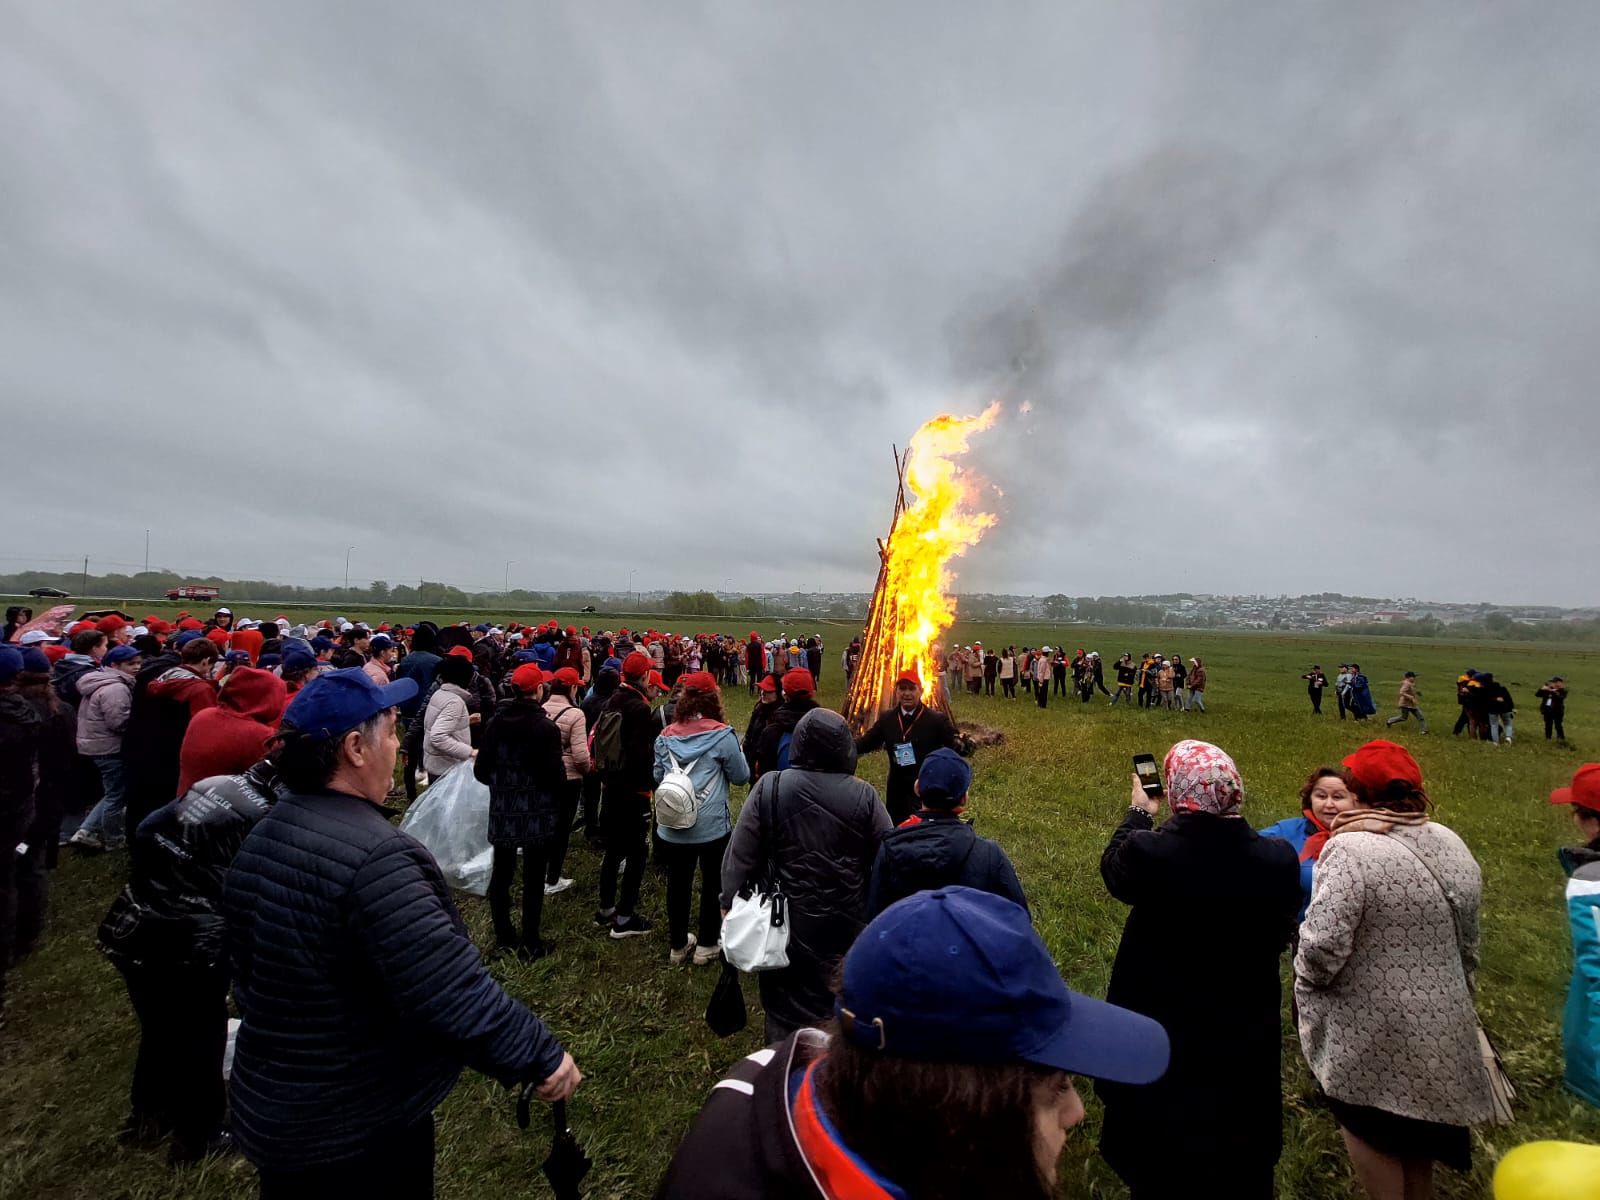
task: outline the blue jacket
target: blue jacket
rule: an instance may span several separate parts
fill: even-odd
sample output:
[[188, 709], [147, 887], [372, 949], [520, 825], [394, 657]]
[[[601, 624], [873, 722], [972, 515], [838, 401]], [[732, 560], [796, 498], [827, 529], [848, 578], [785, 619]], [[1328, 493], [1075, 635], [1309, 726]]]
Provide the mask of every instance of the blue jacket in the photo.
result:
[[379, 1137], [415, 1122], [445, 1099], [465, 1064], [508, 1084], [520, 1080], [543, 1081], [559, 1066], [564, 1049], [542, 1022], [504, 992], [481, 964], [432, 855], [415, 840], [391, 826], [377, 806], [349, 794], [284, 796], [246, 837], [223, 884], [223, 910], [236, 999], [242, 1016], [230, 1088], [235, 1141], [256, 1166], [293, 1170], [350, 1159]]
[[978, 836], [970, 823], [953, 813], [923, 811], [915, 824], [906, 823], [889, 833], [881, 842], [873, 869], [868, 896], [869, 920], [895, 902], [917, 892], [958, 885], [997, 894], [1027, 909], [1027, 901], [1009, 858], [995, 841]]
[[1563, 1019], [1563, 1041], [1566, 1061], [1565, 1084], [1575, 1093], [1600, 1108], [1600, 843], [1562, 851], [1562, 863], [1570, 873], [1565, 893], [1574, 946], [1574, 968]]
[[[1316, 826], [1307, 818], [1302, 815], [1285, 819], [1257, 831], [1262, 836], [1279, 838], [1289, 842], [1298, 853], [1302, 852], [1308, 838], [1317, 831]], [[1305, 860], [1300, 863], [1300, 879], [1302, 898], [1297, 920], [1303, 922], [1311, 896], [1314, 878], [1315, 860]]]
[[731, 832], [730, 785], [746, 783], [750, 777], [750, 769], [733, 728], [723, 723], [697, 720], [669, 726], [655, 740], [654, 778], [658, 784], [670, 768], [669, 753], [687, 770], [701, 799], [696, 823], [688, 829], [677, 830], [656, 826], [663, 842], [681, 844], [702, 844], [718, 840]]
[[394, 669], [393, 678], [397, 680], [411, 678], [418, 683], [417, 695], [399, 705], [400, 717], [409, 721], [419, 716], [430, 690], [441, 659], [439, 655], [427, 650], [415, 650], [403, 659]]

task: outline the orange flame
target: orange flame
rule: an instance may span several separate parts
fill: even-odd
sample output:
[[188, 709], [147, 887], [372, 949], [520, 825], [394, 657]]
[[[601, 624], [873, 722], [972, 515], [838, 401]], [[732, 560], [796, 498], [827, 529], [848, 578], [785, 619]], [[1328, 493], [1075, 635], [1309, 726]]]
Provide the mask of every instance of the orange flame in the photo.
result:
[[968, 450], [971, 437], [990, 428], [999, 416], [1001, 405], [997, 400], [978, 416], [962, 418], [944, 414], [925, 423], [912, 438], [906, 462], [906, 483], [915, 498], [900, 515], [887, 548], [885, 588], [892, 601], [883, 643], [892, 650], [891, 679], [907, 668], [915, 669], [931, 694], [937, 689], [932, 646], [955, 621], [955, 601], [947, 593], [954, 576], [947, 564], [979, 541], [997, 519], [992, 513], [973, 511], [975, 487], [955, 461]]

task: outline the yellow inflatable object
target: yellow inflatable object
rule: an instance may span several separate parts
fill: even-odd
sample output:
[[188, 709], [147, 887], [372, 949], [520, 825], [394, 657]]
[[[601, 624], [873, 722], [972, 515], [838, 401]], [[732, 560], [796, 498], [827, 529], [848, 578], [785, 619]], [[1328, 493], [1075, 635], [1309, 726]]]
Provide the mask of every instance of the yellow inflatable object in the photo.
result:
[[1600, 1200], [1600, 1147], [1584, 1144], [1555, 1141], [1539, 1141], [1522, 1145], [1507, 1153], [1496, 1169], [1493, 1179], [1494, 1200]]

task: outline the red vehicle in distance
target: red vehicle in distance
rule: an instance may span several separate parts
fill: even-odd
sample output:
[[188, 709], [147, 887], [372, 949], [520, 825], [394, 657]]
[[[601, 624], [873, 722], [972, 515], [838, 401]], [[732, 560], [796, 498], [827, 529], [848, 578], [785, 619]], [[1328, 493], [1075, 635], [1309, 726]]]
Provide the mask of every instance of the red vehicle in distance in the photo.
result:
[[220, 592], [218, 588], [212, 586], [194, 585], [185, 585], [170, 589], [166, 593], [166, 598], [170, 600], [200, 600], [213, 601], [220, 598]]

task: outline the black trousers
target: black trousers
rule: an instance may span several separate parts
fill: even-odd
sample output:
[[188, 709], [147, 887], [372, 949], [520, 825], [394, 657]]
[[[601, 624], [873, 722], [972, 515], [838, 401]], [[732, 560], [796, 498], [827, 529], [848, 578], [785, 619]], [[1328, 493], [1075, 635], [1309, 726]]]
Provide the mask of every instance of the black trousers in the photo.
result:
[[1308, 689], [1308, 694], [1315, 714], [1321, 714], [1322, 690], [1318, 688]]
[[1013, 678], [1001, 680], [1002, 693], [1005, 698], [1016, 699], [1016, 680]]
[[583, 778], [581, 791], [583, 806], [583, 829], [586, 840], [597, 843], [601, 838], [601, 829], [600, 814], [602, 787], [602, 776], [597, 772], [593, 772]]
[[349, 1200], [353, 1197], [368, 1195], [389, 1200], [430, 1200], [434, 1193], [434, 1120], [431, 1112], [410, 1125], [389, 1130], [372, 1140], [357, 1157], [324, 1166], [288, 1171], [260, 1169], [260, 1200]]
[[180, 1149], [197, 1155], [223, 1127], [225, 1112], [225, 1084], [221, 1073], [227, 1037], [226, 973], [212, 968], [171, 965], [139, 965], [118, 961], [141, 1031], [130, 1094], [132, 1120], [172, 1134]]
[[519, 944], [532, 948], [539, 944], [544, 894], [545, 871], [550, 848], [549, 842], [523, 846], [522, 925], [520, 939], [511, 919], [511, 890], [518, 860], [517, 845], [510, 843], [493, 845], [493, 860], [488, 892], [488, 899], [497, 942], [502, 947], [513, 947]]
[[985, 676], [984, 681], [984, 691], [987, 696], [994, 696], [996, 680], [993, 676]]
[[1548, 741], [1554, 732], [1555, 737], [1565, 741], [1563, 722], [1563, 716], [1555, 716], [1546, 712], [1544, 716], [1545, 735]]
[[731, 836], [726, 834], [714, 841], [695, 844], [663, 842], [667, 867], [666, 903], [670, 949], [679, 950], [686, 944], [689, 929], [690, 905], [696, 871], [701, 876], [696, 935], [699, 944], [707, 948], [720, 941], [720, 867]]
[[565, 780], [561, 794], [561, 804], [556, 835], [549, 848], [547, 863], [546, 882], [552, 885], [559, 881], [569, 845], [571, 832], [586, 782], [585, 778], [581, 777], [577, 779]]
[[1035, 697], [1038, 706], [1042, 709], [1047, 707], [1049, 696], [1049, 687], [1046, 682], [1038, 681], [1034, 689]]
[[635, 913], [648, 857], [650, 822], [650, 807], [648, 798], [628, 788], [622, 779], [615, 777], [606, 780], [602, 800], [601, 815], [605, 848], [599, 875], [599, 904], [602, 909], [615, 908], [620, 916], [627, 917]]
[[1062, 696], [1067, 695], [1066, 682], [1066, 671], [1061, 668], [1052, 668], [1052, 694]]
[[1336, 697], [1339, 719], [1344, 721], [1348, 708], [1344, 694], [1336, 688]]

